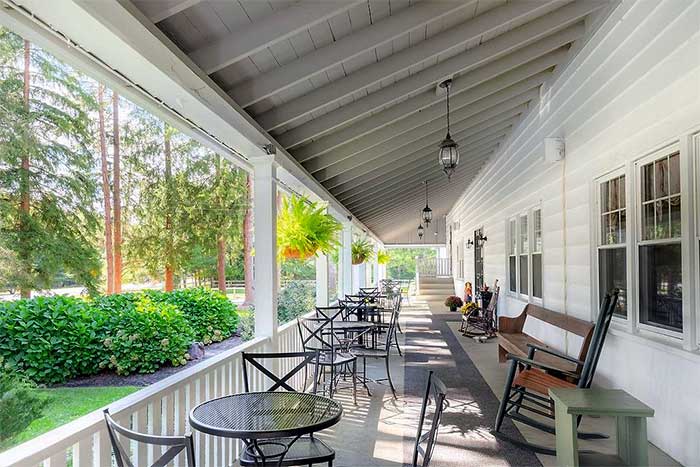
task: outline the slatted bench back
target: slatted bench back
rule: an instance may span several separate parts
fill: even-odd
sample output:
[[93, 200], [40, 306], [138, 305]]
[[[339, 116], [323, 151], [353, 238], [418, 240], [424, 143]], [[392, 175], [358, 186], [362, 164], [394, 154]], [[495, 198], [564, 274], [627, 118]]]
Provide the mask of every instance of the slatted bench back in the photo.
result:
[[579, 359], [584, 361], [588, 350], [595, 326], [594, 323], [589, 322], [573, 317], [549, 310], [534, 304], [527, 304], [524, 314], [538, 319], [563, 330], [573, 333], [583, 338]]

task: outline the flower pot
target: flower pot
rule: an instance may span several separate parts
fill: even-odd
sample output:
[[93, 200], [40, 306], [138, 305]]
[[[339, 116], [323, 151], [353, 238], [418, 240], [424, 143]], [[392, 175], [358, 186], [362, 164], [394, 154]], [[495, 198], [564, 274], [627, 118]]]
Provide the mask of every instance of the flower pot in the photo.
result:
[[457, 310], [457, 306], [450, 306], [450, 311], [452, 312], [456, 312]]
[[305, 255], [303, 254], [298, 250], [287, 247], [285, 248], [284, 248], [282, 252], [283, 256], [287, 259], [291, 259], [306, 260], [308, 259], [313, 255], [309, 254]]

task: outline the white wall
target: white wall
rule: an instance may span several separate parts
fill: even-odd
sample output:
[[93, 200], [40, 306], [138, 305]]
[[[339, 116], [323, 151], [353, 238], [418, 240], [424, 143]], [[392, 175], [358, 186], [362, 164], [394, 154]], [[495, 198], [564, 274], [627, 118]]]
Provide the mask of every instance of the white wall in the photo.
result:
[[[503, 292], [506, 288], [506, 219], [537, 204], [542, 207], [544, 307], [591, 321], [596, 301], [592, 266], [594, 243], [592, 238], [593, 180], [609, 171], [627, 164], [669, 143], [689, 138], [700, 129], [700, 2], [688, 0], [659, 1], [623, 1], [581, 49], [567, 68], [543, 88], [539, 107], [524, 120], [500, 152], [466, 190], [448, 216], [447, 224], [458, 222], [461, 230], [453, 233], [453, 251], [483, 225], [486, 237], [484, 269], [487, 284], [499, 278]], [[700, 465], [700, 356], [697, 351], [697, 341], [673, 344], [640, 335], [633, 326], [615, 325], [608, 338], [597, 376], [597, 384], [625, 389], [657, 410], [648, 428], [651, 441], [685, 465]], [[577, 354], [580, 340], [567, 336], [533, 319], [526, 324], [528, 332], [563, 350]], [[544, 163], [543, 138], [553, 136], [565, 138], [567, 155], [563, 163]], [[516, 315], [526, 303], [503, 293], [499, 305], [499, 314]], [[465, 251], [464, 280], [473, 280], [473, 249]], [[691, 147], [681, 144], [682, 157], [695, 158]], [[684, 272], [684, 294], [697, 287], [696, 282], [687, 283]], [[684, 243], [696, 234], [687, 231]], [[699, 308], [693, 301], [692, 314]], [[695, 326], [694, 322], [684, 322], [684, 326]], [[463, 284], [456, 283], [459, 293]]]

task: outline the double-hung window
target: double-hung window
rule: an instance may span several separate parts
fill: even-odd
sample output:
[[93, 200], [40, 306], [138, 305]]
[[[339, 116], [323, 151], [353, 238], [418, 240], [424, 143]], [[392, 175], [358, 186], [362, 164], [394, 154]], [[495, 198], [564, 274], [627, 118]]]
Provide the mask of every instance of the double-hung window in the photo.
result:
[[614, 315], [623, 318], [627, 318], [627, 217], [626, 194], [626, 178], [624, 174], [617, 173], [598, 182], [598, 205], [599, 227], [597, 246], [598, 274], [598, 290], [600, 302], [606, 294], [619, 289], [618, 304]]
[[527, 299], [531, 298], [542, 299], [543, 293], [542, 228], [541, 208], [536, 208], [520, 214], [507, 221], [508, 245], [507, 263], [508, 271], [508, 290], [512, 293]]
[[672, 153], [638, 163], [639, 191], [639, 224], [637, 244], [638, 267], [639, 324], [674, 332], [683, 332], [682, 279], [681, 211], [680, 153]]

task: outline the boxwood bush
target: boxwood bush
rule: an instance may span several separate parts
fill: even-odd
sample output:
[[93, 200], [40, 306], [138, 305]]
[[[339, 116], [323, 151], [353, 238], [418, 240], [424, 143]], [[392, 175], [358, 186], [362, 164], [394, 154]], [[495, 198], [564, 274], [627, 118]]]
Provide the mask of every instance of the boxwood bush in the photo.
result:
[[60, 383], [80, 375], [90, 374], [97, 371], [103, 346], [99, 334], [99, 324], [94, 308], [87, 302], [79, 298], [60, 296], [54, 297], [41, 297], [0, 303], [0, 357], [4, 362], [37, 383]]
[[59, 384], [78, 376], [91, 375], [109, 367], [121, 375], [136, 372], [152, 372], [165, 364], [179, 365], [187, 362], [189, 345], [196, 339], [208, 343], [222, 340], [235, 333], [238, 323], [238, 315], [235, 307], [224, 295], [205, 289], [188, 289], [167, 293], [150, 291], [141, 293], [124, 293], [88, 299], [61, 296], [36, 298], [11, 302], [0, 302], [0, 361], [38, 384]]
[[186, 320], [194, 331], [196, 340], [202, 342], [206, 345], [224, 340], [237, 332], [239, 318], [236, 307], [223, 293], [207, 288], [192, 288], [178, 290], [171, 292], [150, 291], [146, 293], [155, 301], [167, 303], [175, 306], [183, 312]]

